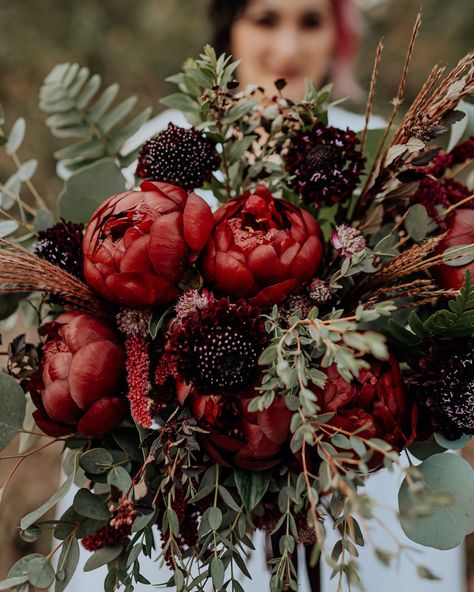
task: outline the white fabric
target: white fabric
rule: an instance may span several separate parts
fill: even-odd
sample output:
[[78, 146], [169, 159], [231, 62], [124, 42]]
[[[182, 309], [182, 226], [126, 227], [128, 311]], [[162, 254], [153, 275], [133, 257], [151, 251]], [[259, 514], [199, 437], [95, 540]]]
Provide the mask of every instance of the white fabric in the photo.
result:
[[[464, 570], [463, 547], [443, 552], [419, 546], [413, 543], [404, 535], [396, 518], [397, 494], [402, 477], [401, 473], [390, 474], [382, 469], [369, 479], [366, 489], [367, 494], [382, 506], [377, 514], [386, 529], [372, 522], [366, 549], [360, 549], [360, 562], [361, 576], [366, 592], [464, 592]], [[269, 588], [269, 573], [266, 567], [263, 533], [256, 533], [254, 540], [256, 550], [247, 564], [253, 581], [241, 579], [245, 592], [267, 592]], [[174, 110], [167, 110], [147, 123], [126, 143], [124, 154], [135, 148], [167, 126], [170, 121], [183, 127], [188, 125], [181, 112]], [[86, 573], [81, 571], [89, 554], [82, 549], [80, 566], [68, 588], [69, 592], [100, 591], [106, 574], [105, 568]], [[402, 544], [416, 550], [411, 554], [414, 564], [403, 555], [398, 563], [388, 568], [382, 566], [374, 556], [372, 548], [373, 544], [386, 551], [396, 551], [392, 536]], [[356, 132], [364, 128], [364, 117], [336, 107], [329, 112], [329, 123], [337, 127], [348, 127]], [[144, 558], [140, 563], [143, 575], [154, 584], [166, 582], [171, 573], [165, 568], [159, 569], [157, 564]], [[439, 582], [420, 579], [416, 574], [416, 564], [425, 565], [443, 579]], [[337, 592], [337, 580], [330, 580], [331, 569], [323, 564], [323, 592]], [[59, 515], [71, 505], [75, 491], [73, 491], [60, 504], [58, 511]], [[369, 124], [371, 128], [383, 127], [385, 120], [374, 116]], [[300, 592], [310, 592], [305, 577], [300, 582]], [[211, 206], [215, 206], [215, 200], [209, 192], [202, 192], [203, 197], [209, 201]], [[145, 592], [152, 589], [147, 586], [137, 584], [135, 592]], [[328, 550], [337, 539], [332, 532], [328, 541]]]

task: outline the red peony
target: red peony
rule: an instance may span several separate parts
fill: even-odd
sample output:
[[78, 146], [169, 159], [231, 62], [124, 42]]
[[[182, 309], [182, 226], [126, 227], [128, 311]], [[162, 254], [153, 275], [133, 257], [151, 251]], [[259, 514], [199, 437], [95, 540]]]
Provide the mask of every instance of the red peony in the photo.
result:
[[84, 276], [89, 286], [107, 300], [124, 306], [140, 306], [171, 303], [178, 295], [178, 283], [197, 257], [207, 241], [213, 225], [213, 216], [210, 208], [201, 198], [178, 187], [164, 183], [143, 182], [140, 191], [131, 191], [113, 196], [97, 209], [87, 227], [83, 243], [84, 261]]
[[277, 397], [269, 409], [259, 412], [248, 412], [248, 406], [251, 398], [260, 394], [253, 390], [248, 393], [248, 398], [233, 397], [229, 395], [200, 395], [188, 385], [178, 382], [178, 398], [181, 404], [187, 403], [199, 426], [208, 432], [200, 435], [199, 441], [202, 449], [216, 462], [227, 467], [235, 467], [247, 470], [263, 470], [277, 465], [282, 459], [282, 447], [288, 439], [290, 433], [291, 411], [287, 408], [283, 397]]
[[327, 423], [352, 434], [361, 427], [365, 428], [356, 435], [368, 439], [376, 437], [388, 442], [395, 450], [401, 451], [414, 440], [417, 414], [417, 408], [407, 395], [398, 363], [391, 354], [387, 363], [373, 358], [366, 358], [370, 363], [370, 368], [360, 370], [359, 377], [348, 383], [339, 373], [335, 364], [325, 370], [327, 380], [324, 389], [314, 387], [322, 413], [335, 412], [335, 416]]
[[[451, 214], [447, 223], [448, 230], [446, 235], [437, 247], [437, 253], [441, 253], [450, 248], [463, 245], [468, 245], [474, 243], [474, 210], [466, 208], [458, 208]], [[465, 271], [469, 269], [472, 278], [474, 275], [474, 261], [462, 266], [452, 266], [445, 264], [441, 264], [434, 269], [434, 273], [440, 286], [445, 289], [452, 289], [456, 290], [461, 288], [464, 282]]]
[[101, 436], [115, 428], [125, 417], [128, 407], [126, 401], [119, 396], [120, 385], [124, 372], [124, 353], [118, 337], [113, 329], [103, 321], [84, 314], [66, 313], [46, 326], [47, 338], [42, 347], [42, 355], [39, 368], [32, 379], [30, 386], [31, 394], [38, 409], [34, 413], [34, 419], [43, 432], [52, 436], [61, 436], [77, 432], [82, 435], [96, 437]]
[[306, 211], [280, 199], [274, 199], [268, 189], [260, 185], [252, 195], [248, 192], [224, 205], [216, 212], [214, 229], [203, 253], [200, 265], [203, 276], [215, 289], [228, 296], [249, 299], [255, 304], [265, 306], [283, 301], [287, 295], [306, 282], [313, 278], [322, 258], [323, 246], [319, 225], [315, 219]]

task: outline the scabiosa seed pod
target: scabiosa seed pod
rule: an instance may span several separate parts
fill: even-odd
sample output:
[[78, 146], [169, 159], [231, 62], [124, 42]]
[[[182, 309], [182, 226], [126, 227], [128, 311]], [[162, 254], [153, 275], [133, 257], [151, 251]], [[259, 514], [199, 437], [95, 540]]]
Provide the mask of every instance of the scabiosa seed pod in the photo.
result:
[[349, 130], [344, 130], [318, 123], [309, 131], [298, 133], [292, 140], [286, 159], [286, 170], [295, 177], [292, 182], [294, 187], [305, 203], [319, 205], [344, 201], [350, 198], [358, 183], [365, 161], [364, 157], [358, 148], [359, 141], [355, 133]]
[[145, 143], [141, 149], [135, 174], [140, 178], [152, 181], [159, 181], [177, 185], [187, 190], [198, 188], [211, 179], [212, 172], [218, 168], [220, 163], [220, 158], [215, 149], [215, 143], [200, 132], [193, 128], [185, 129], [169, 123], [168, 128]]
[[358, 253], [362, 251], [366, 248], [366, 241], [359, 230], [345, 224], [337, 226], [331, 235], [331, 242], [333, 246], [340, 255], [345, 258], [351, 258]]
[[75, 276], [81, 279], [83, 278], [83, 258], [82, 254], [83, 224], [77, 224], [60, 219], [61, 221], [49, 228], [38, 233], [38, 240], [35, 247], [35, 254], [47, 261], [57, 266]]
[[308, 287], [308, 294], [310, 299], [313, 304], [317, 305], [321, 305], [329, 302], [332, 298], [333, 294], [330, 287], [323, 279], [316, 278], [311, 281]]

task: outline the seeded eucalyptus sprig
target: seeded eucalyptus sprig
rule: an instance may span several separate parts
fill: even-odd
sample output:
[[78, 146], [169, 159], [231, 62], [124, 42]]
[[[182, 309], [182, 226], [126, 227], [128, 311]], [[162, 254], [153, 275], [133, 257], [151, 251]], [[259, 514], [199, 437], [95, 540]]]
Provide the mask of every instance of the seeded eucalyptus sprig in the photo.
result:
[[284, 83], [277, 84], [274, 89], [266, 89], [271, 99], [263, 98], [260, 88], [254, 87], [235, 92], [238, 82], [235, 78], [238, 62], [232, 60], [232, 56], [221, 55], [218, 59], [213, 48], [207, 45], [198, 60], [187, 60], [182, 72], [167, 79], [178, 85], [180, 91], [161, 100], [162, 104], [181, 110], [192, 125], [201, 130], [205, 130], [207, 136], [219, 144], [222, 156], [221, 175], [214, 176], [209, 187], [220, 201], [227, 201], [264, 179], [269, 188], [281, 191], [286, 198], [295, 201], [299, 200], [290, 187], [289, 178], [280, 154], [290, 136], [295, 132], [312, 126], [316, 120], [327, 122], [327, 111], [330, 86], [317, 91], [313, 84], [308, 83], [306, 95], [300, 103], [295, 104], [284, 98]]

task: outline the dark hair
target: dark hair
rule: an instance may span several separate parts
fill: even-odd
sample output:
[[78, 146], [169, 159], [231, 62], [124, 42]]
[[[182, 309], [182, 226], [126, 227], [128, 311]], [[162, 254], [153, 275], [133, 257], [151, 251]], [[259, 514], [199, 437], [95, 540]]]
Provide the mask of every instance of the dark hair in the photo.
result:
[[209, 14], [214, 34], [213, 45], [218, 54], [230, 52], [230, 38], [232, 26], [246, 7], [248, 0], [212, 0], [209, 9]]
[[[361, 91], [353, 76], [352, 67], [358, 44], [361, 26], [360, 18], [354, 0], [330, 0], [335, 16], [338, 39], [335, 58], [330, 74], [330, 79], [334, 83], [336, 96], [350, 96], [357, 100], [361, 98]], [[214, 33], [213, 45], [217, 53], [231, 53], [230, 41], [232, 26], [238, 19], [247, 6], [249, 0], [210, 0], [209, 14]]]

